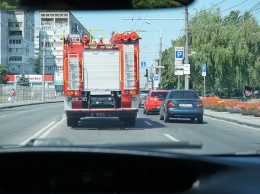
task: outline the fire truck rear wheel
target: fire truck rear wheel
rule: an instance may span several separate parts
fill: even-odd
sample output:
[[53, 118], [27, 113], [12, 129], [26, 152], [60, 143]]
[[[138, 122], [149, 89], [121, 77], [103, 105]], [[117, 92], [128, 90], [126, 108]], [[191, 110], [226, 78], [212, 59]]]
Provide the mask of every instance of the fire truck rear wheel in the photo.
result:
[[71, 127], [79, 125], [78, 124], [78, 119], [76, 118], [67, 118], [67, 126]]
[[125, 118], [124, 121], [124, 125], [127, 127], [134, 127], [136, 122], [136, 118], [135, 117], [131, 117], [129, 118]]

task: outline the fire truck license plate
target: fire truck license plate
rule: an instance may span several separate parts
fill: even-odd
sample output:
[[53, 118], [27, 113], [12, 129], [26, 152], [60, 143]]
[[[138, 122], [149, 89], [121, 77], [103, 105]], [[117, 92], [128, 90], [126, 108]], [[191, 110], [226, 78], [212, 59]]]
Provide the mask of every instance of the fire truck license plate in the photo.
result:
[[111, 113], [94, 113], [94, 117], [111, 117]]

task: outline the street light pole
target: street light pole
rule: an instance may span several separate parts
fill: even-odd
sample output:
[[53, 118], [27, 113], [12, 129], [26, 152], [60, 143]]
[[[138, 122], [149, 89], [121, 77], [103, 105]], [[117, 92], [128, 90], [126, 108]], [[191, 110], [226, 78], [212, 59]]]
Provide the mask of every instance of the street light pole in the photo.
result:
[[161, 28], [158, 26], [149, 22], [144, 22], [147, 24], [152, 25], [159, 29], [160, 33], [160, 43], [159, 58], [159, 89], [161, 88], [161, 84], [162, 80], [161, 75], [162, 58], [162, 37]]

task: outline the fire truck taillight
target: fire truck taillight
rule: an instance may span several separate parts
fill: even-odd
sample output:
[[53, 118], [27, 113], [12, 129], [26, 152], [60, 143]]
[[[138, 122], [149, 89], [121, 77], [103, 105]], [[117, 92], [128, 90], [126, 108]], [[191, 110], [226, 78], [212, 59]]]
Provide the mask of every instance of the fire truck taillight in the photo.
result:
[[131, 95], [136, 95], [137, 92], [134, 90], [130, 90], [129, 93]]

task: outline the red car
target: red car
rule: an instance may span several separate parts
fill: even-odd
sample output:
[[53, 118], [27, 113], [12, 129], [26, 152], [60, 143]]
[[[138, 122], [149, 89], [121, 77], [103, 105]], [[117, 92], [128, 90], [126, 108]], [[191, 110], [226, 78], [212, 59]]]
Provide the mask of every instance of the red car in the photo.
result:
[[168, 90], [150, 90], [150, 91], [144, 103], [143, 112], [144, 114], [148, 115], [150, 113], [154, 112], [158, 113], [160, 108], [160, 106], [168, 92]]

